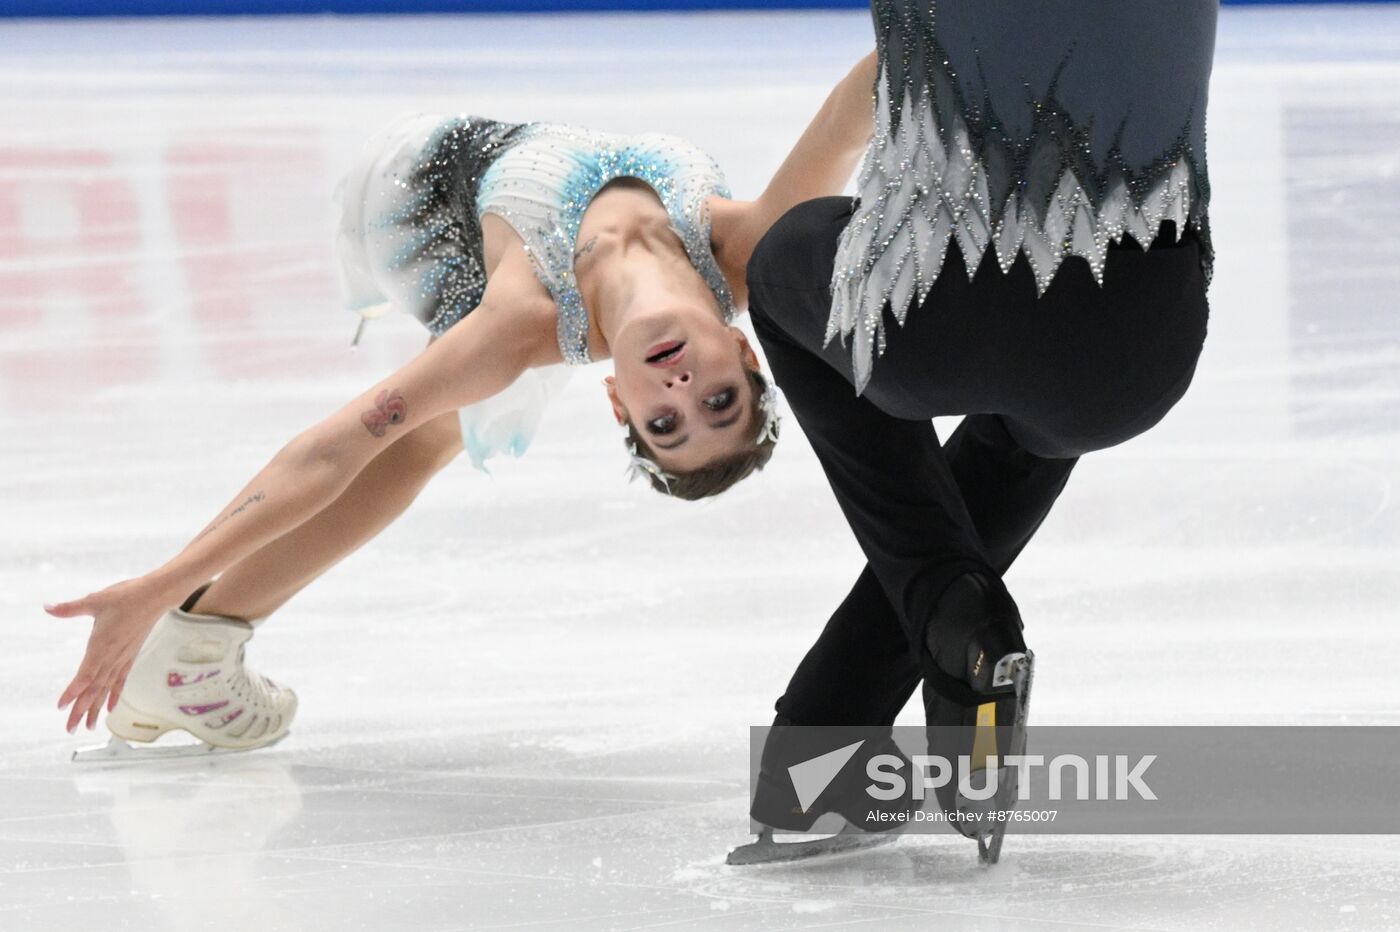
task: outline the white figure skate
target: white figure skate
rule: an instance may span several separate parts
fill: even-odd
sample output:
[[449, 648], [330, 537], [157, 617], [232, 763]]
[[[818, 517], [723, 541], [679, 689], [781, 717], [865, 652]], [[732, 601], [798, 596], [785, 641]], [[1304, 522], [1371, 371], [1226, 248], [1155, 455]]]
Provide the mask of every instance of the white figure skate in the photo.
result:
[[[271, 746], [286, 736], [297, 707], [296, 694], [243, 665], [244, 645], [253, 635], [253, 625], [237, 619], [175, 610], [162, 617], [151, 631], [128, 676], [122, 695], [105, 720], [112, 737], [106, 746], [75, 751], [72, 760], [83, 762], [202, 756]], [[147, 745], [169, 731], [185, 731], [202, 743], [154, 747], [133, 747], [129, 742]]]

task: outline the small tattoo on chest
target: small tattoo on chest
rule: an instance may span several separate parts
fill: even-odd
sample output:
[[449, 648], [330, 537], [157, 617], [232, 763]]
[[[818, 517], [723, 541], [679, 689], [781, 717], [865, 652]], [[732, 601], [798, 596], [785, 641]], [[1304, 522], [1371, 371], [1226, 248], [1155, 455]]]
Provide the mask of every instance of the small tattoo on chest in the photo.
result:
[[592, 237], [577, 250], [574, 255], [574, 260], [576, 261], [585, 254], [591, 253], [595, 246], [597, 241], [597, 235]]

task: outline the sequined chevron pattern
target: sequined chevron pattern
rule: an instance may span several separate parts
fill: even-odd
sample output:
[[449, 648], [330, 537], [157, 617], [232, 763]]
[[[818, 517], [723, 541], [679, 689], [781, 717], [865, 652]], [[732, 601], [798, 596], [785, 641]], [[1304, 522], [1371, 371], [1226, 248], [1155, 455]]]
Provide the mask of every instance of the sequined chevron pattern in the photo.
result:
[[881, 69], [875, 95], [875, 132], [858, 177], [858, 206], [839, 243], [832, 283], [833, 302], [825, 339], [850, 340], [856, 391], [868, 384], [875, 357], [884, 350], [883, 310], [888, 306], [901, 326], [910, 308], [923, 302], [940, 272], [950, 238], [959, 245], [970, 277], [989, 247], [1005, 273], [1020, 252], [1025, 254], [1042, 295], [1067, 257], [1082, 256], [1101, 285], [1107, 246], [1129, 233], [1144, 249], [1153, 239], [1162, 220], [1174, 220], [1179, 234], [1190, 224], [1201, 238], [1203, 271], [1209, 281], [1212, 257], [1207, 211], [1209, 188], [1203, 154], [1193, 153], [1190, 141], [1195, 112], [1189, 115], [1174, 145], [1147, 166], [1135, 170], [1122, 161], [1115, 143], [1099, 168], [1092, 162], [1087, 132], [1056, 99], [1055, 87], [1068, 56], [1043, 94], [1033, 101], [1035, 120], [1026, 138], [1008, 138], [989, 104], [969, 108], [933, 32], [932, 2], [926, 15], [911, 15], [909, 7], [877, 1], [874, 8], [881, 37]]

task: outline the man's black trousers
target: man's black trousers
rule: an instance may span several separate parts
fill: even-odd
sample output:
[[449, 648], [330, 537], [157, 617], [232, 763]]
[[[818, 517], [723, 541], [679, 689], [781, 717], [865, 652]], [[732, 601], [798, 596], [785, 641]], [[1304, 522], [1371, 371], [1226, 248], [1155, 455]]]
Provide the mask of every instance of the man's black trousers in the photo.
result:
[[[1155, 425], [1185, 393], [1206, 335], [1208, 308], [1198, 240], [1189, 228], [1178, 242], [1173, 224], [1167, 221], [1147, 252], [1129, 238], [1109, 249], [1101, 286], [1081, 258], [1067, 260], [1042, 296], [1024, 254], [1004, 274], [989, 251], [970, 280], [960, 249], [951, 240], [941, 273], [922, 306], [910, 308], [903, 327], [886, 311], [887, 350], [874, 364], [871, 382], [859, 397], [853, 388], [849, 350], [837, 341], [824, 345], [836, 242], [852, 211], [850, 198], [822, 198], [796, 206], [759, 243], [748, 269], [751, 318], [775, 378], [812, 446], [868, 562], [776, 705], [780, 715], [797, 724], [886, 724], [892, 722], [922, 677], [924, 626], [948, 582], [971, 569], [1003, 575], [1043, 521], [1081, 454], [1123, 442]], [[966, 415], [945, 444], [940, 445], [931, 417]]]

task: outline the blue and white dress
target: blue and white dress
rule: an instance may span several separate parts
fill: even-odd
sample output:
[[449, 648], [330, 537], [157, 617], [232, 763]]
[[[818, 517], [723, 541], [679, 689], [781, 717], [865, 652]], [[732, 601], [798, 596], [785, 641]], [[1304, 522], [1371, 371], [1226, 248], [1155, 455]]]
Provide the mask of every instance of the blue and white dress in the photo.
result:
[[[336, 249], [342, 289], [348, 306], [367, 317], [377, 317], [391, 307], [413, 314], [434, 334], [441, 334], [480, 304], [486, 283], [480, 218], [488, 213], [499, 215], [520, 235], [538, 278], [557, 304], [557, 338], [565, 364], [588, 364], [589, 323], [574, 276], [575, 243], [584, 212], [603, 185], [618, 178], [638, 178], [656, 191], [695, 268], [710, 287], [726, 320], [735, 314], [731, 292], [712, 251], [707, 201], [710, 196], [730, 197], [721, 170], [707, 154], [680, 138], [658, 134], [625, 136], [548, 123], [512, 124], [471, 116], [415, 114], [402, 117], [371, 139], [336, 192], [342, 211]], [[461, 411], [463, 443], [475, 466], [497, 452], [520, 455], [529, 444], [546, 402], [561, 386], [561, 367], [529, 371], [508, 391]]]

